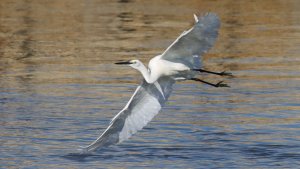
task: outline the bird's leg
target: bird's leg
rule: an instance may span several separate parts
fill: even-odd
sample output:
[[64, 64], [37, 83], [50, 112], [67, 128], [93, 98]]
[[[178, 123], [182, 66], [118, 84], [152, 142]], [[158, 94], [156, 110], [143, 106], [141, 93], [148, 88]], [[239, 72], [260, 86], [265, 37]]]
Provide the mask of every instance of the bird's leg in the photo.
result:
[[231, 76], [232, 77], [233, 76], [232, 73], [226, 72], [227, 71], [219, 72], [214, 72], [202, 69], [193, 69], [191, 70], [196, 71], [203, 72], [213, 74], [223, 76]]
[[211, 83], [197, 78], [193, 78], [189, 79], [192, 80], [204, 83], [215, 87], [231, 87], [226, 84], [222, 82], [224, 81], [221, 81], [216, 84]]

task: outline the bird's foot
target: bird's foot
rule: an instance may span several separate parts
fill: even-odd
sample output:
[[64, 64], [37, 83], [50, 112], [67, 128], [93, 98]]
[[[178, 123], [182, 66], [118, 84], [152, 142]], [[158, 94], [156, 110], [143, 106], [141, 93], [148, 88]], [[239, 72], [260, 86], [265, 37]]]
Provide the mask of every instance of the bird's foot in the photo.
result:
[[217, 87], [231, 87], [225, 83], [222, 82], [224, 81], [221, 81], [219, 82], [213, 86]]
[[230, 87], [230, 86], [224, 83], [222, 82], [224, 81], [221, 81], [216, 84], [205, 81], [197, 78], [192, 78], [189, 80], [192, 80], [204, 83], [215, 87]]
[[233, 74], [229, 72], [224, 71], [222, 72], [221, 72], [217, 75], [224, 76], [228, 76], [233, 77]]

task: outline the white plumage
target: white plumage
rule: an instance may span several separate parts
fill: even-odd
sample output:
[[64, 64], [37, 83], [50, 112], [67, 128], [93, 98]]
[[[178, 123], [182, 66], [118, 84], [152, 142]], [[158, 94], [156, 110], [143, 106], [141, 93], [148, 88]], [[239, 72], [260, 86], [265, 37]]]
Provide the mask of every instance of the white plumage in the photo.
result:
[[[185, 31], [171, 44], [162, 55], [159, 55], [150, 60], [148, 68], [145, 67], [142, 62], [135, 60], [116, 63], [119, 64], [128, 64], [141, 72], [144, 78], [143, 82], [138, 87], [123, 110], [118, 113], [112, 120], [110, 124], [100, 137], [88, 146], [83, 148], [83, 152], [91, 152], [101, 147], [115, 144], [126, 140], [149, 123], [156, 114], [161, 110], [171, 93], [172, 87], [176, 80], [185, 80], [192, 79], [195, 75], [194, 69], [199, 69], [201, 56], [212, 47], [218, 35], [218, 30], [220, 26], [219, 18], [215, 14], [209, 13], [202, 17], [198, 17], [194, 15], [196, 24], [192, 28], [187, 31]], [[222, 88], [226, 86], [218, 86]]]

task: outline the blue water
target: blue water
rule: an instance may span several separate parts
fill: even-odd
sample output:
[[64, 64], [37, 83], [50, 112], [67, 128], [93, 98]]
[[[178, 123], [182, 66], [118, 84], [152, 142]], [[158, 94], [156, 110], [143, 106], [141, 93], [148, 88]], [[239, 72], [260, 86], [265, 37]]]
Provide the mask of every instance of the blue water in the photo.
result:
[[[299, 54], [300, 34], [299, 1], [282, 2], [272, 1], [226, 1], [177, 1], [173, 3], [160, 1], [147, 2], [131, 1], [126, 2], [78, 1], [67, 2], [53, 1], [49, 2], [9, 1], [0, 6], [1, 13], [0, 62], [0, 121], [1, 125], [0, 138], [0, 168], [181, 168], [300, 168], [300, 86], [300, 63]], [[224, 80], [231, 88], [215, 88], [202, 84], [188, 81], [177, 83], [168, 102], [161, 112], [145, 128], [130, 139], [118, 145], [102, 149], [90, 155], [80, 155], [76, 153], [80, 146], [86, 146], [96, 139], [108, 125], [112, 117], [118, 113], [128, 101], [141, 79], [139, 73], [129, 67], [113, 65], [115, 61], [137, 58], [146, 63], [150, 58], [163, 51], [181, 32], [192, 24], [192, 14], [198, 11], [216, 11], [222, 20], [222, 26], [217, 44], [203, 60], [204, 68], [216, 71], [228, 71], [234, 74], [235, 78], [223, 78], [201, 74], [202, 79], [213, 82]]]

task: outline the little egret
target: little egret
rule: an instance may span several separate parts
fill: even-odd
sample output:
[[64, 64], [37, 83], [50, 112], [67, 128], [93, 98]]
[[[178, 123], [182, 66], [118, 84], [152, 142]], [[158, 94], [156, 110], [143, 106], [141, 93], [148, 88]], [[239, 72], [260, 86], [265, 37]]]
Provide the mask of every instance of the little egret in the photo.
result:
[[167, 48], [165, 52], [151, 59], [147, 68], [141, 61], [137, 60], [118, 62], [115, 64], [126, 64], [141, 72], [144, 78], [143, 82], [139, 85], [131, 98], [127, 104], [111, 121], [107, 129], [92, 143], [86, 147], [83, 148], [82, 152], [91, 152], [99, 148], [119, 143], [127, 139], [145, 126], [158, 113], [167, 100], [171, 93], [173, 84], [179, 80], [192, 80], [204, 83], [216, 87], [230, 87], [222, 82], [214, 84], [194, 77], [198, 72], [203, 72], [223, 76], [232, 74], [225, 72], [214, 72], [201, 69], [200, 60], [202, 55], [208, 51], [213, 45], [218, 35], [218, 31], [220, 26], [220, 22], [218, 16], [212, 13], [208, 13], [201, 17], [194, 15], [195, 23], [192, 28], [184, 32]]

